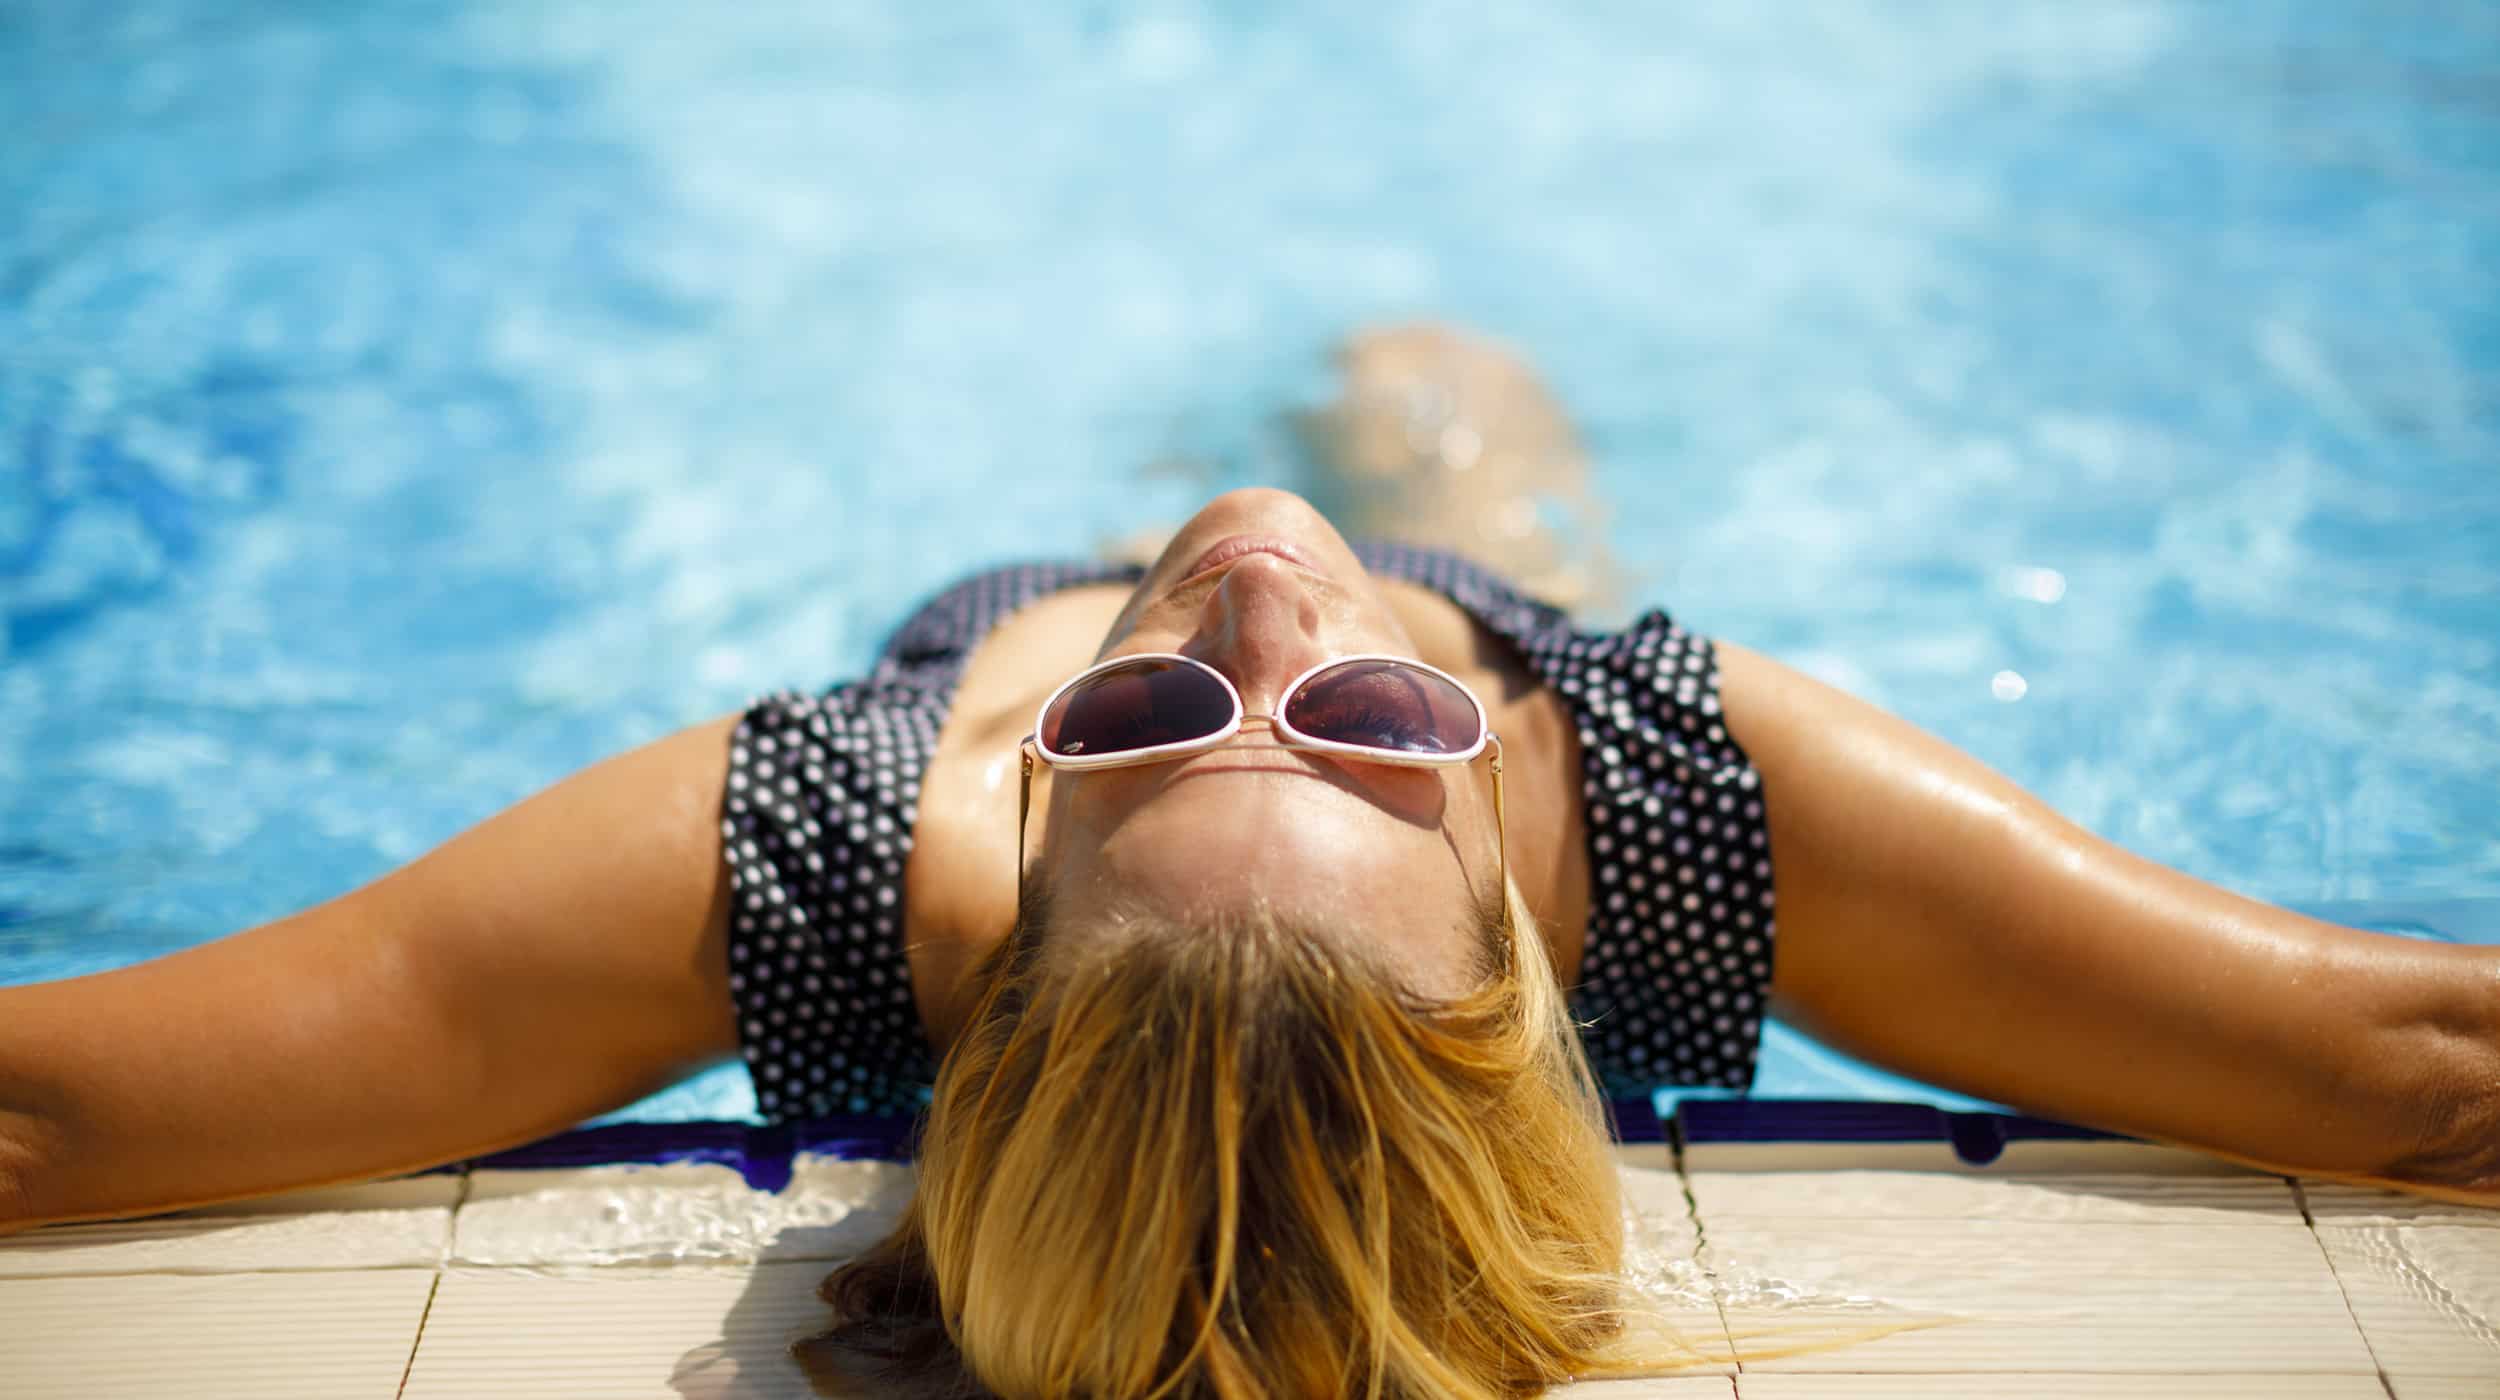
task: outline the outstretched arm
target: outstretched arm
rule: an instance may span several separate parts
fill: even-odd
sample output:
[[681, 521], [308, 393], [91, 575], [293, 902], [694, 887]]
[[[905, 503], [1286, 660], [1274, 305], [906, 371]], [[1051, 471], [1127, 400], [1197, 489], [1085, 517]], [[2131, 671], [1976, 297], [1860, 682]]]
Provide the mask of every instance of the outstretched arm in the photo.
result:
[[729, 894], [720, 853], [719, 804], [736, 716], [726, 716], [597, 765], [503, 812], [384, 879], [303, 913], [149, 963], [87, 977], [0, 990], [0, 1231], [50, 1221], [150, 1211], [408, 1170], [524, 1141], [629, 1101], [735, 1049], [724, 946]]
[[1972, 758], [1892, 717], [1736, 645], [1718, 647], [1727, 725], [1762, 771], [1770, 824], [1777, 917], [1774, 999], [1782, 1015], [1851, 1053], [1940, 1085], [2045, 1114], [2192, 1147], [2269, 1169], [2383, 1184], [2455, 1200], [2500, 1206], [2500, 949], [2427, 943], [2339, 927], [2246, 899], [2138, 858], [2080, 829]]

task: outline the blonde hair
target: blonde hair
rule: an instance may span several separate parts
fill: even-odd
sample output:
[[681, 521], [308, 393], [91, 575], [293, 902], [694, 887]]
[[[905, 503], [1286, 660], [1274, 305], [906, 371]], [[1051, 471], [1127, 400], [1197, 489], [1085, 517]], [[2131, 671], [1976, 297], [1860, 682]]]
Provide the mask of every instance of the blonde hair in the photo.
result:
[[1481, 901], [1470, 931], [1479, 980], [1454, 1000], [1419, 998], [1366, 945], [1252, 913], [1209, 927], [1143, 919], [1063, 948], [1039, 896], [981, 965], [979, 1005], [941, 1068], [919, 1154], [917, 1192], [893, 1234], [824, 1281], [835, 1325], [794, 1350], [825, 1394], [1243, 1400], [1291, 1396], [1518, 1398], [1580, 1376], [1650, 1373], [1703, 1359], [1668, 1335], [1651, 1334], [1649, 1356], [1622, 1356], [1622, 1213], [1604, 1106], [1535, 925], [1511, 891], [1513, 939], [1498, 896]]

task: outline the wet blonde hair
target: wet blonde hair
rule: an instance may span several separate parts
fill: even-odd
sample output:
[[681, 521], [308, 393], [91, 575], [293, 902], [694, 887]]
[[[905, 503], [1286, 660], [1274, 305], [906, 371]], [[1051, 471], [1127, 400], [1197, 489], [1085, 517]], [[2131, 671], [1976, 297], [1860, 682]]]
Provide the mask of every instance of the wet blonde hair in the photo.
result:
[[[1498, 898], [1480, 901], [1471, 932], [1475, 989], [1447, 1001], [1416, 997], [1366, 945], [1253, 913], [1212, 927], [1141, 919], [1063, 947], [1040, 897], [979, 968], [979, 1005], [941, 1068], [919, 1154], [917, 1192], [893, 1234], [825, 1280], [835, 1326], [794, 1349], [821, 1392], [919, 1397], [1199, 1397], [1523, 1397], [1578, 1376], [1653, 1372], [1699, 1359], [1664, 1336], [1645, 1358], [1620, 1355], [1622, 1214], [1604, 1107], [1540, 937], [1507, 935]], [[1515, 928], [1535, 929], [1512, 892]]]

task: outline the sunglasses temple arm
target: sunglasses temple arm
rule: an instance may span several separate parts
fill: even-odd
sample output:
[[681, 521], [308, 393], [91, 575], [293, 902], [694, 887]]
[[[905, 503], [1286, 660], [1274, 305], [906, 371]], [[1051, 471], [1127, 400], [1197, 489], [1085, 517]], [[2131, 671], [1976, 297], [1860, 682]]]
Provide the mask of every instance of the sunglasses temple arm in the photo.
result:
[[1020, 768], [1017, 849], [1017, 905], [1020, 918], [1023, 906], [1024, 855], [1030, 792], [1035, 762], [1032, 741], [1028, 739], [1019, 745]]
[[1491, 768], [1497, 828], [1497, 870], [1505, 928], [1511, 923], [1509, 894], [1507, 880], [1507, 841], [1502, 752], [1499, 739], [1488, 735], [1488, 742], [1491, 748]]

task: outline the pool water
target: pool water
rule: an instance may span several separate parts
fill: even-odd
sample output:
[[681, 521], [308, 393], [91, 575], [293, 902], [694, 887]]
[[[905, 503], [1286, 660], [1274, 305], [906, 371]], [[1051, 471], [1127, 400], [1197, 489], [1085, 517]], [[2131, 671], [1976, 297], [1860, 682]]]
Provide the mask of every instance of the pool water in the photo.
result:
[[[275, 917], [352, 888], [582, 764], [779, 687], [822, 685], [855, 669], [918, 596], [1003, 555], [1076, 552], [1177, 517], [1220, 486], [1302, 480], [1277, 411], [1317, 398], [1330, 338], [1377, 319], [1439, 314], [1503, 334], [1542, 365], [1581, 423], [1637, 590], [1698, 628], [1770, 651], [1950, 738], [2127, 848], [2258, 897], [2414, 936], [2500, 940], [2500, 12], [2485, 4], [1840, 4], [1758, 7], [1330, 5], [749, 5], [702, 13], [654, 3], [94, 4], [0, 7], [0, 981], [94, 972]], [[1760, 1091], [1967, 1101], [1876, 1073], [1774, 1026]], [[645, 1117], [751, 1112], [735, 1068], [646, 1102]]]

